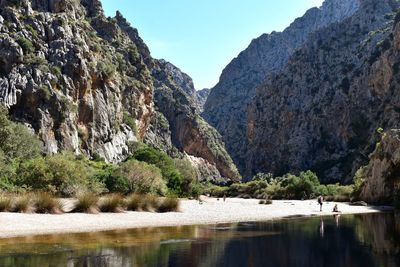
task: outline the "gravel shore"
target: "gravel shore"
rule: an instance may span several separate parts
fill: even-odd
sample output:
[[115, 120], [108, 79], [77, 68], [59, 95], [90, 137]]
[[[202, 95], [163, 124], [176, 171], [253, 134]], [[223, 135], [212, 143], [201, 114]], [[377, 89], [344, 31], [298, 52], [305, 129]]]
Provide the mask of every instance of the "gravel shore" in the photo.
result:
[[195, 200], [181, 200], [180, 212], [164, 213], [138, 212], [110, 213], [91, 214], [75, 213], [68, 213], [59, 215], [39, 214], [0, 213], [0, 238], [44, 234], [88, 232], [119, 229], [186, 225], [203, 224], [212, 224], [236, 222], [259, 221], [264, 221], [289, 217], [331, 215], [333, 207], [337, 203], [342, 214], [349, 214], [379, 212], [380, 208], [360, 206], [351, 206], [345, 203], [340, 203], [330, 202], [324, 203], [322, 212], [319, 211], [319, 206], [316, 200], [307, 200], [303, 201], [277, 200], [270, 205], [262, 205], [257, 203], [260, 201], [253, 199], [247, 199], [227, 198], [225, 202], [221, 199], [202, 197], [202, 204]]

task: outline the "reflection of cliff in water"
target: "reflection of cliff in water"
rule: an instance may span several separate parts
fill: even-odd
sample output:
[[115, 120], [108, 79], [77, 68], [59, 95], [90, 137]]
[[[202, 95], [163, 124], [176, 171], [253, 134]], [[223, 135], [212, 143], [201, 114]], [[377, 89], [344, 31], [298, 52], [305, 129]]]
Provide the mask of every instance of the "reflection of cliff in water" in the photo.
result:
[[0, 240], [0, 266], [152, 266], [197, 267], [220, 266], [262, 266], [285, 267], [293, 266], [328, 267], [332, 266], [357, 267], [400, 266], [400, 217], [390, 213], [383, 214], [347, 215], [284, 220], [261, 223], [243, 223], [212, 226], [191, 226], [164, 228], [151, 228], [68, 235], [53, 235]]
[[396, 267], [400, 266], [400, 213], [386, 213], [384, 214], [371, 214], [367, 216], [356, 216], [355, 231], [359, 240], [366, 245], [369, 245], [380, 266], [391, 267]]
[[[358, 243], [354, 230], [351, 223], [353, 219], [343, 221], [337, 226], [334, 217], [330, 218], [315, 218], [304, 220], [291, 220], [274, 223], [260, 224], [256, 226], [258, 231], [263, 231], [273, 233], [281, 233], [273, 235], [252, 237], [244, 240], [238, 239], [231, 240], [226, 247], [224, 258], [217, 266], [279, 266], [283, 267], [290, 266], [322, 266], [327, 267], [348, 266], [355, 267], [376, 266], [371, 264], [374, 260], [368, 249]], [[321, 228], [323, 228], [323, 234], [321, 234]]]

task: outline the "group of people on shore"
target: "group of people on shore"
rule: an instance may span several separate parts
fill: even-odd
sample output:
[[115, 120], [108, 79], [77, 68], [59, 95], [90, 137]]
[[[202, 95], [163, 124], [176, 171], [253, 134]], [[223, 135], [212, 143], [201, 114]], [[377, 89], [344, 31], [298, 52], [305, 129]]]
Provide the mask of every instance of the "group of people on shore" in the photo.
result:
[[[317, 198], [318, 203], [320, 207], [320, 211], [322, 212], [322, 208], [324, 199], [324, 197], [325, 196], [321, 195]], [[338, 210], [338, 206], [336, 203], [333, 208], [332, 212], [339, 213], [341, 212]]]

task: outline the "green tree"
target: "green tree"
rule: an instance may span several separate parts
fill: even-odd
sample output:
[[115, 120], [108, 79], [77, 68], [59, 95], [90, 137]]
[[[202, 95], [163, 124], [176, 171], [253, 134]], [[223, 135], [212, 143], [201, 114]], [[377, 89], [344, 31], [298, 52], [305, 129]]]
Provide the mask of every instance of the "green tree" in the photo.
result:
[[8, 112], [5, 106], [0, 106], [0, 149], [4, 154], [4, 160], [7, 162], [11, 162], [14, 160], [24, 160], [33, 158], [39, 156], [41, 152], [42, 148], [42, 143], [38, 139], [25, 125], [18, 123], [13, 122], [9, 120], [8, 116]]
[[145, 146], [138, 148], [133, 154], [133, 158], [154, 165], [160, 169], [163, 177], [167, 181], [167, 185], [171, 192], [172, 193], [178, 195], [182, 195], [185, 193], [184, 188], [184, 179], [179, 171], [174, 164], [174, 160], [165, 153], [149, 147]]
[[123, 193], [151, 193], [155, 194], [164, 195], [167, 193], [167, 186], [165, 181], [162, 177], [161, 170], [155, 166], [142, 162], [135, 160], [128, 160], [120, 165], [114, 172], [111, 179], [114, 179], [114, 188], [119, 190]]
[[68, 154], [60, 154], [44, 157], [39, 157], [22, 162], [16, 172], [15, 185], [22, 186], [32, 189], [49, 191], [55, 194], [68, 197], [77, 195], [79, 193], [85, 191], [90, 191], [96, 193], [101, 193], [105, 191], [105, 186], [99, 181], [91, 177], [95, 176], [96, 170], [92, 167], [84, 160], [77, 160], [74, 155], [66, 153]]

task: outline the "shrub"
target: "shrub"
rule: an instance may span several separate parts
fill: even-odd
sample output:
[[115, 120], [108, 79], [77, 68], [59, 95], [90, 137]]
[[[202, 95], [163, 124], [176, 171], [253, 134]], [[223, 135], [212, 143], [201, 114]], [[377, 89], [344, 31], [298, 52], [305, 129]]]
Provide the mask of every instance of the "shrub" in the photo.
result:
[[40, 192], [35, 195], [34, 200], [35, 211], [38, 213], [46, 213], [57, 214], [62, 213], [62, 205], [60, 201], [52, 196], [52, 195], [46, 192]]
[[102, 198], [99, 203], [99, 208], [101, 212], [122, 212], [123, 210], [124, 201], [122, 196], [119, 194], [110, 194], [112, 195], [108, 195]]
[[233, 197], [238, 196], [231, 191], [230, 190], [228, 195], [228, 189], [231, 189], [227, 187], [215, 186], [217, 185], [213, 185], [211, 186], [210, 186], [204, 190], [204, 193], [209, 194], [214, 197], [223, 197], [224, 195], [225, 194]]
[[252, 179], [252, 181], [264, 181], [269, 182], [273, 179], [273, 175], [270, 173], [257, 173]]
[[140, 56], [136, 46], [135, 45], [131, 45], [128, 49], [128, 54], [130, 62], [135, 63], [136, 63]]
[[16, 185], [23, 186], [38, 190], [42, 190], [68, 197], [77, 195], [80, 191], [91, 191], [95, 193], [103, 193], [106, 187], [99, 181], [91, 178], [95, 175], [95, 170], [83, 160], [76, 160], [75, 156], [71, 154], [58, 154], [41, 158], [37, 158], [22, 163], [17, 170], [17, 174]]
[[60, 78], [62, 75], [62, 71], [60, 67], [58, 66], [52, 66], [51, 69], [52, 74], [53, 74], [58, 78]]
[[165, 212], [175, 212], [179, 210], [179, 199], [174, 197], [168, 197], [164, 199], [163, 199], [159, 205], [157, 211], [160, 212], [164, 213]]
[[261, 200], [260, 199], [259, 204], [265, 204], [266, 201], [265, 200]]
[[284, 194], [284, 189], [281, 184], [281, 182], [277, 179], [272, 179], [270, 183], [268, 185], [266, 189], [266, 194], [274, 199], [279, 199], [283, 198]]
[[42, 144], [36, 136], [25, 125], [13, 122], [9, 120], [8, 115], [8, 111], [6, 107], [0, 105], [0, 149], [3, 155], [4, 161], [8, 164], [16, 160], [25, 160], [40, 156], [42, 148]]
[[178, 195], [182, 195], [184, 193], [183, 182], [183, 178], [180, 172], [175, 166], [173, 159], [169, 157], [166, 153], [158, 151], [152, 148], [145, 146], [138, 148], [133, 154], [134, 158], [140, 161], [143, 161], [156, 166], [160, 169], [163, 177], [167, 181], [167, 185], [171, 193]]
[[179, 172], [182, 178], [181, 187], [182, 194], [180, 195], [190, 196], [190, 195], [194, 196], [198, 196], [200, 192], [199, 189], [198, 180], [196, 171], [188, 160], [184, 159], [174, 159], [174, 163], [175, 167]]
[[134, 132], [136, 136], [137, 134], [137, 129], [136, 122], [135, 118], [128, 113], [129, 112], [124, 112], [123, 117], [123, 122], [130, 127], [133, 132]]
[[107, 80], [111, 79], [114, 75], [116, 71], [116, 69], [113, 65], [104, 63], [105, 62], [99, 62], [97, 66], [99, 72], [103, 78], [103, 79]]
[[135, 160], [128, 160], [120, 165], [117, 170], [113, 174], [113, 181], [118, 181], [118, 185], [122, 185], [121, 186], [122, 193], [150, 193], [162, 195], [165, 195], [167, 191], [167, 187], [165, 182], [162, 178], [161, 170], [152, 165], [142, 162]]
[[362, 189], [366, 181], [367, 171], [367, 167], [365, 166], [361, 167], [356, 171], [356, 172], [353, 179], [354, 183], [354, 189], [352, 195], [352, 196], [354, 199], [358, 199]]
[[1, 195], [0, 198], [0, 212], [5, 212], [10, 211], [12, 206], [11, 203], [12, 205], [11, 197], [7, 195]]
[[24, 53], [27, 54], [32, 53], [36, 50], [35, 49], [32, 42], [28, 39], [24, 37], [22, 37], [18, 39], [17, 42], [21, 47]]
[[39, 87], [39, 92], [42, 97], [46, 100], [50, 100], [51, 96], [51, 92], [49, 86], [47, 85], [43, 85]]
[[[129, 191], [129, 187], [128, 182], [124, 177], [116, 176], [114, 176], [114, 171], [115, 173], [118, 168], [118, 167], [114, 165], [109, 165], [111, 166], [105, 166], [103, 167], [94, 174], [92, 178], [102, 184], [104, 184], [108, 192], [114, 192], [125, 193]], [[96, 168], [99, 169], [99, 167]]]

